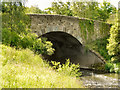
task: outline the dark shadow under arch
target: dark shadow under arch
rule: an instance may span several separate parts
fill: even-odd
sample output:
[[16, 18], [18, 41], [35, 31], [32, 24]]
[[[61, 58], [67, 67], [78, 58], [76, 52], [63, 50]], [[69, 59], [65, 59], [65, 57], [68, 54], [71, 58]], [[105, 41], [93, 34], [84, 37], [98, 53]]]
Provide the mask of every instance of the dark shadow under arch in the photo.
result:
[[77, 49], [81, 47], [80, 46], [82, 47], [82, 45], [76, 38], [69, 34], [65, 32], [56, 31], [58, 32], [53, 31], [55, 32], [50, 32], [42, 35], [41, 37], [46, 37], [49, 42], [50, 40], [53, 44], [53, 48], [55, 48], [55, 53], [51, 56], [45, 56], [45, 58], [47, 58], [49, 60], [60, 61], [58, 62], [64, 63], [66, 60], [67, 59], [69, 58], [71, 61], [75, 59], [76, 58], [78, 57], [76, 56], [79, 51], [80, 53], [80, 49]]
[[68, 59], [69, 58], [71, 62], [77, 64], [79, 63], [81, 66], [82, 67], [86, 67], [90, 66], [90, 65], [95, 63], [102, 62], [99, 57], [98, 57], [92, 52], [88, 50], [86, 53], [86, 49], [84, 47], [76, 38], [69, 34], [65, 32], [57, 31], [52, 31], [54, 32], [49, 32], [45, 34], [44, 34], [38, 38], [42, 37], [46, 37], [49, 42], [50, 40], [53, 44], [53, 48], [55, 48], [55, 50], [54, 54], [50, 56], [46, 55], [44, 55], [45, 59], [50, 60], [48, 61], [54, 60], [52, 61], [57, 61], [63, 63], [65, 63], [66, 59]]

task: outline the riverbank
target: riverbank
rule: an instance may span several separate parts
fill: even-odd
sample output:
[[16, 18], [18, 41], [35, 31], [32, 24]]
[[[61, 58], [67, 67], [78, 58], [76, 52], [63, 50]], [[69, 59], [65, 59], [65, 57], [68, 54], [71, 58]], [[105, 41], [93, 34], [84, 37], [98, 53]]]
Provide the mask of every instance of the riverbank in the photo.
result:
[[38, 55], [36, 55], [31, 51], [29, 49], [21, 50], [17, 50], [8, 46], [0, 45], [1, 52], [0, 67], [1, 68], [0, 73], [1, 71], [0, 75], [2, 76], [0, 79], [0, 88], [117, 88], [118, 86], [118, 74], [112, 73], [97, 73], [93, 70], [90, 70], [80, 69], [80, 72], [82, 72], [82, 76], [77, 78], [75, 76], [71, 76], [68, 74], [65, 73], [70, 73], [66, 70], [63, 72], [58, 72], [54, 70], [52, 70], [54, 69]]
[[56, 72], [53, 68], [49, 66], [49, 64], [42, 59], [40, 55], [34, 54], [35, 53], [28, 49], [15, 50], [17, 49], [13, 48], [12, 48], [8, 46], [2, 45], [0, 45], [0, 48], [2, 52], [0, 52], [0, 71], [0, 77], [1, 75], [0, 82], [0, 88], [83, 88], [82, 82], [74, 76], [71, 76], [67, 74], [64, 72]]

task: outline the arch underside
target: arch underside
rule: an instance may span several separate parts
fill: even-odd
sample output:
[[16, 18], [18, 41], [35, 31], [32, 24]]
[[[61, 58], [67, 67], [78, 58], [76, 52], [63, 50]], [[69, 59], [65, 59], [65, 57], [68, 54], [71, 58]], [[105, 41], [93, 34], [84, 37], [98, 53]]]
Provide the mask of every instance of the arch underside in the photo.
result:
[[44, 55], [45, 59], [50, 60], [48, 61], [54, 60], [52, 61], [57, 61], [63, 63], [65, 63], [66, 59], [70, 59], [71, 62], [77, 64], [79, 63], [81, 67], [88, 67], [93, 64], [98, 63], [103, 63], [101, 59], [100, 61], [100, 58], [95, 55], [94, 53], [89, 50], [86, 50], [85, 48], [76, 38], [69, 34], [65, 32], [57, 31], [51, 31], [53, 32], [49, 32], [40, 36], [41, 37], [46, 37], [49, 42], [50, 40], [53, 44], [53, 47], [55, 50], [54, 54], [50, 56], [46, 55]]

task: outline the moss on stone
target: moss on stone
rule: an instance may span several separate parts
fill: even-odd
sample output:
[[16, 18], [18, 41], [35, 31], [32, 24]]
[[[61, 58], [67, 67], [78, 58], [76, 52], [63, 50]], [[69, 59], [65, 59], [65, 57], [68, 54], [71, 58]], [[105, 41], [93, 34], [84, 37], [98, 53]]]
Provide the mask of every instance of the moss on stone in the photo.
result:
[[86, 41], [90, 40], [91, 38], [92, 40], [92, 36], [94, 32], [94, 21], [93, 20], [81, 19], [83, 20], [79, 19], [79, 23], [81, 30], [80, 29], [81, 35], [81, 37]]

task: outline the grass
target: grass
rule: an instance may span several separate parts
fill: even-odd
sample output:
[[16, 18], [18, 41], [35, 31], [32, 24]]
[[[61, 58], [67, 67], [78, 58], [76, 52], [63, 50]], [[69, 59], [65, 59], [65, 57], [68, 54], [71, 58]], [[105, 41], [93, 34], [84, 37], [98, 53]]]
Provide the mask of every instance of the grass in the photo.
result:
[[70, 76], [61, 72], [57, 72], [50, 67], [47, 62], [46, 62], [42, 59], [40, 55], [35, 55], [32, 51], [28, 49], [22, 50], [17, 50], [8, 46], [2, 45], [0, 45], [0, 48], [2, 52], [0, 52], [0, 76], [1, 74], [0, 83], [0, 88], [83, 88], [82, 83], [80, 80], [73, 76]]

